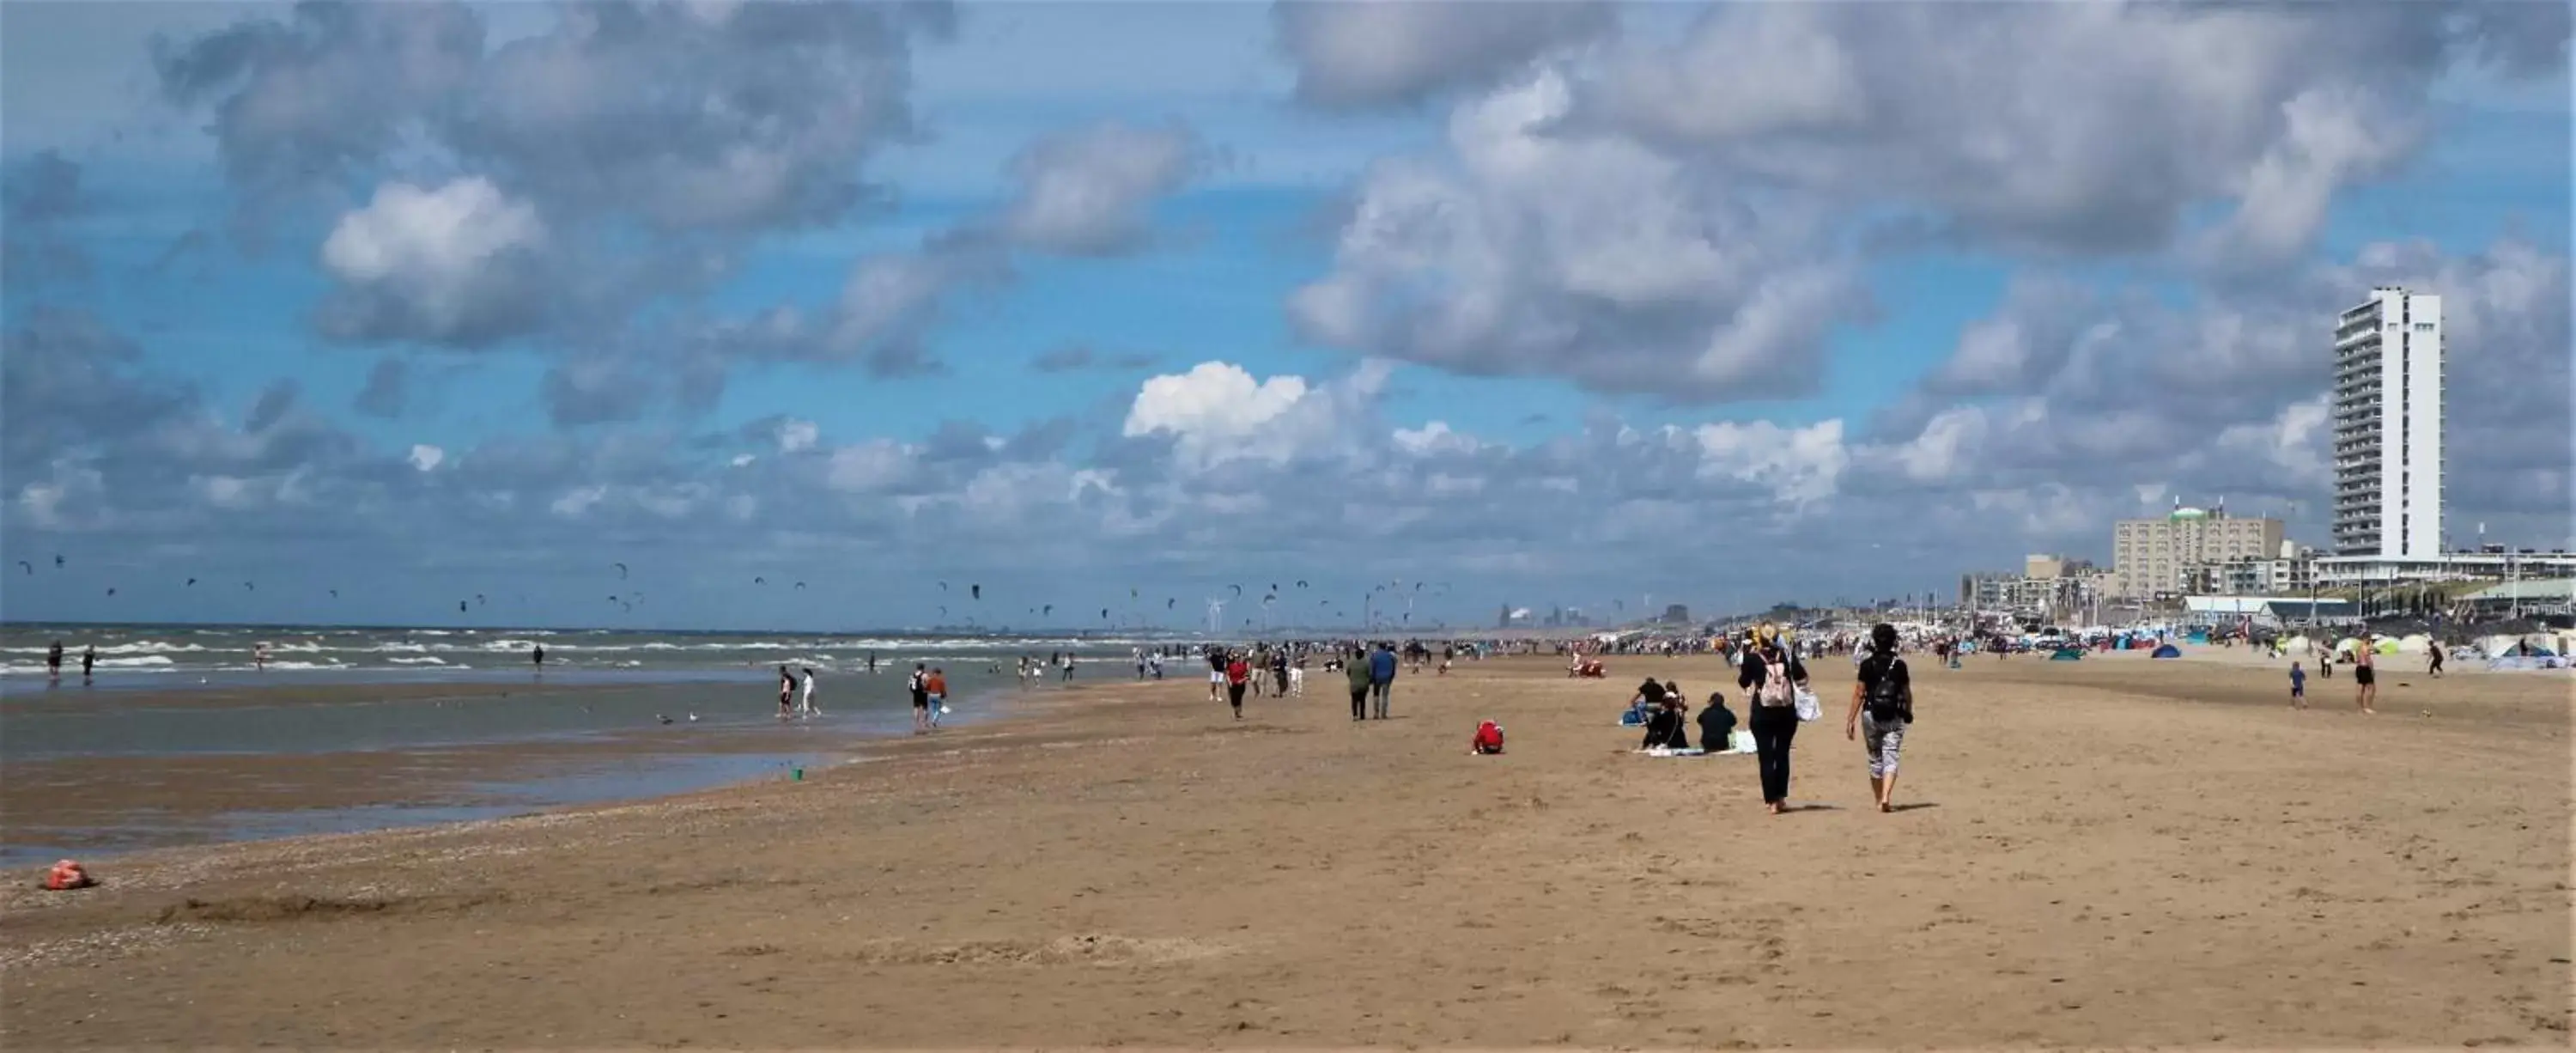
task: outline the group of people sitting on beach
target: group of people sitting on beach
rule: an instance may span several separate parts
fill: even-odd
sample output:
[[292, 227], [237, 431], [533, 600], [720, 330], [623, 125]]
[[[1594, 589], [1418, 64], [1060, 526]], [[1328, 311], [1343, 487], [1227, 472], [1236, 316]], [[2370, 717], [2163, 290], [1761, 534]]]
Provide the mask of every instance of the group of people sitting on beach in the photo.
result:
[[[1791, 748], [1800, 723], [1821, 718], [1821, 703], [1810, 689], [1811, 677], [1796, 650], [1787, 647], [1777, 626], [1765, 622], [1748, 633], [1735, 662], [1739, 687], [1748, 692], [1745, 725], [1753, 742], [1765, 806], [1775, 815], [1788, 811]], [[1897, 629], [1885, 623], [1875, 626], [1862, 650], [1844, 724], [1847, 739], [1865, 741], [1872, 795], [1880, 812], [1891, 811], [1901, 746], [1914, 718], [1910, 673], [1902, 657]], [[1668, 753], [1689, 751], [1689, 701], [1675, 682], [1648, 679], [1641, 684], [1622, 723], [1642, 723], [1646, 733], [1640, 749]], [[1725, 752], [1739, 722], [1720, 692], [1711, 692], [1696, 721], [1706, 752]]]

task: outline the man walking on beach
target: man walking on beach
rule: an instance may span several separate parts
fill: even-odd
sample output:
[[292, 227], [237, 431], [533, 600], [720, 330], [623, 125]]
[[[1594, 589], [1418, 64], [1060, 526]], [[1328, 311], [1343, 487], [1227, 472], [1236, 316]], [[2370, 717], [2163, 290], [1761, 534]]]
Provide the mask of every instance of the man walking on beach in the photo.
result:
[[2356, 652], [2353, 671], [2357, 689], [2356, 698], [2360, 713], [2375, 714], [2373, 703], [2376, 697], [2375, 674], [2375, 640], [2370, 634], [2365, 633], [2360, 637]]
[[1369, 660], [1374, 713], [1375, 719], [1388, 720], [1391, 687], [1397, 673], [1398, 659], [1390, 645], [1381, 644]]

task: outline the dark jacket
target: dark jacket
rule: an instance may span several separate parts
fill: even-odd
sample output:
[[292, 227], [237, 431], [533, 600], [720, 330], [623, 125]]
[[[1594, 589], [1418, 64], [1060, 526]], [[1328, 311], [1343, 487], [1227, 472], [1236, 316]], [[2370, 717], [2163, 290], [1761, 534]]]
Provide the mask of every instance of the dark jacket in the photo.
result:
[[1687, 749], [1689, 745], [1686, 722], [1678, 709], [1659, 707], [1649, 717], [1642, 748], [1666, 747], [1674, 749]]
[[[1747, 651], [1739, 667], [1739, 686], [1750, 692], [1747, 704], [1758, 706], [1758, 690], [1767, 681], [1768, 671], [1763, 650], [1756, 648]], [[1808, 674], [1794, 652], [1777, 648], [1778, 655], [1785, 660], [1788, 673], [1792, 683], [1807, 682]]]
[[1712, 750], [1722, 750], [1727, 748], [1730, 736], [1738, 721], [1736, 715], [1722, 701], [1710, 703], [1699, 712], [1697, 720], [1703, 745]]

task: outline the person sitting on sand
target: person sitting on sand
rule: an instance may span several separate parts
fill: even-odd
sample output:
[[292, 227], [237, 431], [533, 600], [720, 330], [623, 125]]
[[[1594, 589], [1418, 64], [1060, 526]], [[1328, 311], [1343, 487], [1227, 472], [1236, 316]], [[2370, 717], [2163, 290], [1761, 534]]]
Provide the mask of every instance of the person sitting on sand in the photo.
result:
[[1726, 706], [1722, 692], [1711, 692], [1697, 718], [1703, 747], [1714, 752], [1731, 748], [1731, 735], [1738, 722], [1737, 716]]
[[1679, 697], [1666, 695], [1648, 718], [1642, 749], [1663, 748], [1677, 750], [1688, 749], [1690, 745], [1684, 713], [1687, 705]]

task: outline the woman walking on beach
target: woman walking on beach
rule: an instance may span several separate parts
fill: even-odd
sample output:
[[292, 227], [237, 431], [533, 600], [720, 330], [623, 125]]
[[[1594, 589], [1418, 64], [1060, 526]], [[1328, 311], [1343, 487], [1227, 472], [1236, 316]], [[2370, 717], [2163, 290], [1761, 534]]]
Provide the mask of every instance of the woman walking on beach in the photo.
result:
[[1355, 651], [1346, 653], [1341, 664], [1349, 686], [1352, 721], [1364, 721], [1367, 716], [1368, 697], [1371, 689], [1371, 667], [1365, 656]]
[[1785, 813], [1790, 774], [1790, 752], [1799, 721], [1795, 708], [1795, 690], [1809, 681], [1806, 671], [1795, 655], [1781, 648], [1777, 626], [1766, 622], [1755, 629], [1755, 639], [1739, 669], [1739, 686], [1750, 692], [1749, 730], [1755, 741], [1764, 800], [1771, 814]]
[[1241, 720], [1244, 695], [1250, 680], [1250, 666], [1239, 652], [1231, 658], [1226, 667], [1227, 691], [1234, 719]]
[[1879, 810], [1890, 813], [1902, 742], [1913, 719], [1909, 669], [1898, 655], [1898, 634], [1893, 625], [1882, 623], [1872, 628], [1870, 655], [1860, 664], [1846, 723], [1847, 739], [1865, 737], [1871, 787]]

